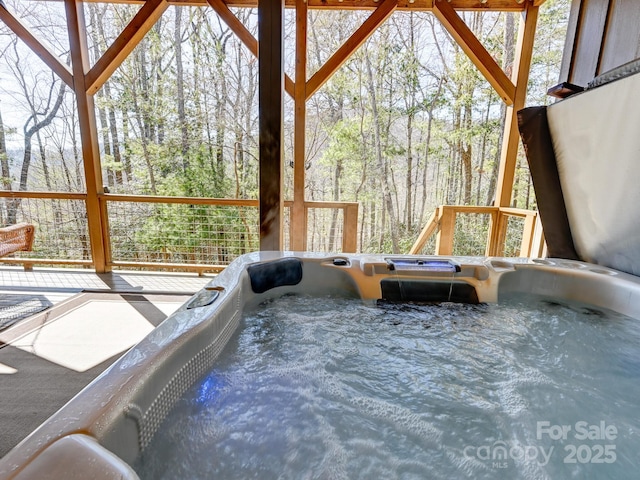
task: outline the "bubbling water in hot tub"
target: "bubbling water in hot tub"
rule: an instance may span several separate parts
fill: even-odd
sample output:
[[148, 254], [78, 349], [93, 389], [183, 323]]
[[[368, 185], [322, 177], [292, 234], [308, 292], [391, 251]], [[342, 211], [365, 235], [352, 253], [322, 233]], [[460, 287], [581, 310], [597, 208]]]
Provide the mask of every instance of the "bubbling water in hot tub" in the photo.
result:
[[493, 478], [631, 478], [640, 441], [640, 359], [635, 351], [640, 337], [637, 321], [616, 314], [534, 297], [515, 297], [500, 304], [467, 305], [446, 303], [435, 305], [382, 304], [372, 308], [356, 300], [291, 296], [269, 301], [248, 314], [213, 369], [179, 401], [135, 466], [141, 478]]

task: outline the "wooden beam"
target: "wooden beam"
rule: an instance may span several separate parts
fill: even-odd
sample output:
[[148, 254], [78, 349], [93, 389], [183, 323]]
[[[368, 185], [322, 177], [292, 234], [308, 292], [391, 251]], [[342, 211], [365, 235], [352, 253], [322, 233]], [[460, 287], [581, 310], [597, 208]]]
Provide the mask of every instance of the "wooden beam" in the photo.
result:
[[86, 200], [86, 193], [74, 193], [51, 191], [40, 191], [36, 192], [32, 191], [11, 191], [5, 190], [0, 192], [0, 198], [22, 198], [45, 199], [79, 200]]
[[376, 9], [351, 36], [307, 82], [306, 93], [308, 99], [325, 83], [376, 30], [395, 10], [397, 6], [397, 0], [384, 0]]
[[409, 254], [413, 255], [420, 254], [425, 244], [439, 225], [441, 214], [441, 207], [436, 207], [436, 208], [419, 235], [417, 239], [411, 248]]
[[284, 73], [284, 88], [287, 93], [293, 98], [295, 94], [295, 86], [294, 81], [290, 78], [288, 74]]
[[528, 4], [527, 10], [523, 14], [520, 23], [512, 78], [514, 78], [516, 87], [515, 96], [513, 105], [507, 108], [497, 185], [496, 206], [507, 207], [511, 205], [511, 199], [520, 138], [517, 123], [517, 111], [524, 107], [526, 96], [538, 15], [538, 7]]
[[98, 205], [100, 212], [100, 216], [103, 244], [105, 268], [106, 271], [110, 271], [112, 267], [113, 257], [112, 253], [111, 234], [109, 219], [108, 207], [107, 203], [102, 196], [98, 193]]
[[534, 239], [537, 216], [535, 213], [526, 216], [523, 231], [519, 255], [521, 257], [527, 257], [531, 256], [532, 251], [534, 243]]
[[242, 22], [231, 11], [226, 3], [222, 0], [206, 0], [209, 5], [227, 25], [256, 58], [258, 57], [258, 41]]
[[79, 0], [65, 0], [65, 5], [74, 79], [74, 83], [82, 148], [86, 187], [86, 203], [88, 226], [92, 257], [95, 270], [99, 273], [107, 271], [105, 248], [105, 236], [109, 233], [103, 231], [102, 212], [98, 195], [104, 193], [101, 171], [98, 134], [95, 115], [94, 97], [88, 94], [85, 81], [85, 75], [89, 67], [89, 57], [84, 19], [83, 2]]
[[73, 89], [73, 76], [70, 68], [61, 62], [59, 58], [40, 42], [20, 20], [7, 10], [4, 3], [0, 2], [0, 18], [8, 28], [12, 30], [48, 67], [52, 69], [55, 74], [59, 76], [64, 83]]
[[560, 70], [559, 81], [572, 83], [573, 77], [573, 67], [579, 34], [580, 22], [584, 5], [582, 0], [572, 0], [570, 9], [562, 61]]
[[453, 255], [454, 239], [456, 215], [455, 209], [451, 208], [448, 206], [441, 206], [441, 215], [439, 223], [439, 230], [436, 237], [436, 255]]
[[[231, 11], [226, 3], [222, 0], [206, 0], [209, 5], [227, 25], [257, 59], [259, 48], [258, 41], [242, 22]], [[289, 95], [293, 98], [295, 94], [295, 90], [294, 83], [290, 77], [285, 74], [285, 89]]]
[[489, 256], [504, 257], [504, 251], [507, 234], [509, 216], [499, 211], [497, 217], [495, 229], [494, 234], [494, 241], [492, 247], [492, 252]]
[[343, 211], [343, 232], [342, 253], [356, 253], [357, 249], [357, 234], [358, 216], [359, 206], [356, 202], [355, 204], [350, 204], [345, 207]]
[[258, 7], [258, 18], [259, 44], [263, 47], [259, 48], [259, 131], [260, 223], [260, 250], [283, 250], [283, 162], [282, 158], [283, 130], [283, 86], [284, 82], [283, 35], [284, 0], [260, 0]]
[[448, 32], [456, 41], [474, 64], [496, 91], [507, 105], [513, 105], [515, 97], [515, 86], [495, 60], [479, 41], [475, 35], [446, 0], [437, 0], [434, 6], [433, 12]]
[[500, 209], [496, 207], [493, 207], [490, 213], [490, 221], [489, 228], [487, 236], [487, 241], [485, 251], [485, 256], [489, 257], [496, 256], [497, 247], [498, 239], [498, 222], [501, 215]]
[[94, 95], [104, 84], [155, 24], [170, 5], [166, 0], [148, 0], [137, 13], [112, 44], [86, 75], [86, 79], [87, 93]]
[[290, 248], [295, 251], [306, 251], [307, 236], [305, 198], [306, 123], [307, 40], [308, 12], [306, 0], [298, 0], [296, 11], [296, 44], [294, 114], [294, 173], [293, 192], [294, 202], [291, 209], [290, 220], [291, 225], [290, 232]]
[[106, 193], [99, 196], [104, 200], [110, 202], [152, 203], [180, 204], [191, 205], [208, 205], [225, 206], [248, 207], [259, 207], [259, 201], [251, 199], [220, 198], [204, 197], [158, 196], [160, 195], [140, 195], [118, 194], [108, 194]]
[[[585, 86], [602, 72], [601, 68], [604, 46], [614, 40], [618, 35], [624, 36], [624, 27], [620, 33], [615, 34], [610, 29], [614, 5], [623, 2], [611, 0], [584, 0], [581, 5], [577, 28], [575, 35], [575, 48], [571, 62], [571, 77], [569, 82], [576, 85]], [[610, 65], [610, 69], [637, 57], [637, 36], [631, 38], [631, 32], [637, 31], [637, 21], [630, 10], [637, 7], [625, 8], [629, 11], [625, 20], [629, 27], [629, 38], [624, 40], [620, 47], [627, 42], [630, 48], [628, 57], [616, 64]], [[616, 31], [621, 28], [617, 25]]]
[[[476, 0], [450, 0], [451, 6], [457, 10], [480, 11], [522, 11], [526, 8], [524, 0], [488, 0], [484, 1]], [[375, 0], [308, 0], [308, 8], [317, 9], [359, 10], [376, 9], [379, 2]], [[436, 0], [399, 0], [397, 9], [417, 11], [431, 11]], [[226, 0], [226, 4], [231, 7], [257, 8], [258, 0]], [[192, 6], [205, 6], [208, 0], [168, 0], [171, 5]], [[85, 3], [142, 4], [145, 0], [85, 0]], [[296, 0], [285, 0], [285, 8], [295, 8]], [[536, 3], [540, 3], [544, 0], [535, 0]], [[45, 0], [49, 1], [62, 1], [60, 0]]]

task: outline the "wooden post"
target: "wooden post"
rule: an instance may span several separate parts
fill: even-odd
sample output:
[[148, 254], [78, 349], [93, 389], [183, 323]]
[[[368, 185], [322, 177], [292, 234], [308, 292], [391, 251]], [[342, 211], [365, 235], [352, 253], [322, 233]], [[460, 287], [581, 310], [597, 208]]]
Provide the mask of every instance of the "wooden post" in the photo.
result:
[[282, 250], [283, 242], [283, 166], [282, 155], [283, 133], [283, 101], [284, 79], [283, 46], [283, 30], [284, 0], [261, 0], [258, 7], [259, 53], [259, 123], [260, 229], [260, 250]]
[[487, 241], [485, 252], [485, 256], [491, 257], [492, 256], [496, 256], [496, 252], [498, 249], [499, 227], [499, 219], [501, 215], [500, 208], [495, 207], [490, 211], [490, 215], [491, 215]]
[[290, 248], [293, 250], [302, 251], [306, 250], [307, 237], [305, 207], [305, 186], [306, 138], [305, 134], [306, 124], [306, 86], [307, 64], [307, 5], [306, 0], [296, 0], [296, 52], [295, 75], [295, 92], [294, 99], [295, 105], [294, 128], [294, 171], [293, 194], [293, 204], [290, 217], [291, 227]]
[[496, 240], [494, 246], [494, 250], [495, 252], [493, 256], [502, 257], [504, 256], [505, 242], [506, 242], [508, 225], [509, 221], [509, 216], [505, 214], [499, 210], [498, 217], [498, 222], [496, 234]]
[[74, 82], [74, 88], [77, 106], [87, 193], [86, 205], [89, 235], [93, 262], [96, 272], [101, 273], [108, 271], [106, 260], [104, 237], [109, 234], [103, 230], [102, 212], [99, 201], [99, 195], [104, 193], [101, 169], [98, 137], [93, 96], [87, 93], [86, 74], [89, 70], [89, 56], [86, 39], [86, 30], [84, 20], [83, 2], [76, 0], [64, 0], [66, 12]]
[[345, 206], [343, 213], [343, 232], [342, 253], [356, 253], [357, 249], [357, 235], [358, 213], [359, 208], [358, 203], [353, 203]]
[[523, 231], [520, 250], [519, 257], [527, 257], [532, 256], [533, 245], [536, 223], [537, 216], [534, 212], [525, 216], [525, 222], [523, 227]]
[[439, 229], [436, 239], [436, 255], [452, 255], [453, 253], [455, 227], [456, 213], [455, 209], [448, 206], [441, 206], [441, 215]]
[[525, 103], [538, 13], [538, 7], [528, 2], [520, 22], [516, 55], [512, 77], [516, 86], [513, 105], [508, 107], [506, 116], [497, 186], [496, 207], [510, 207], [519, 143], [519, 134], [517, 126], [517, 112], [524, 107]]

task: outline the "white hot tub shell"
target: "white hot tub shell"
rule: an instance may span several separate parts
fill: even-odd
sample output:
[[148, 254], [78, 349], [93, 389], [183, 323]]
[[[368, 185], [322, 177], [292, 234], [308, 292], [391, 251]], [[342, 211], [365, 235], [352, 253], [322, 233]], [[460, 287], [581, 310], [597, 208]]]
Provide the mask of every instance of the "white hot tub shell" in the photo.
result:
[[289, 293], [329, 294], [354, 296], [373, 303], [379, 300], [432, 302], [443, 301], [476, 302], [499, 302], [502, 295], [520, 292], [585, 303], [640, 319], [640, 278], [611, 269], [576, 261], [547, 259], [535, 260], [495, 258], [361, 255], [327, 255], [323, 254], [262, 252], [242, 256], [121, 358], [28, 437], [0, 460], [0, 479], [138, 479], [137, 473], [130, 466], [150, 442], [155, 432], [180, 396], [209, 369], [237, 327], [244, 308]]

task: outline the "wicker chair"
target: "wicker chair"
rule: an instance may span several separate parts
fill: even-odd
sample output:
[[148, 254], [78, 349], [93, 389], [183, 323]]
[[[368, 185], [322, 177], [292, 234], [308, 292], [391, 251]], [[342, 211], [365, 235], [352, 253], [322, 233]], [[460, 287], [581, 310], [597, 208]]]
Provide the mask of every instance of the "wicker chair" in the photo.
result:
[[34, 237], [35, 229], [34, 225], [23, 223], [20, 224], [12, 225], [6, 227], [0, 228], [0, 257], [19, 251], [31, 251]]

